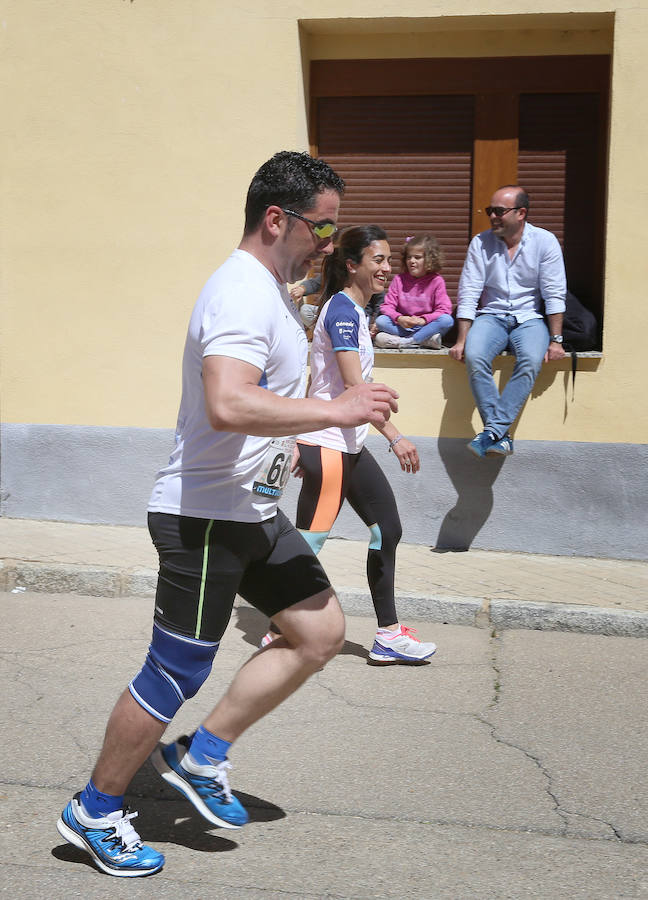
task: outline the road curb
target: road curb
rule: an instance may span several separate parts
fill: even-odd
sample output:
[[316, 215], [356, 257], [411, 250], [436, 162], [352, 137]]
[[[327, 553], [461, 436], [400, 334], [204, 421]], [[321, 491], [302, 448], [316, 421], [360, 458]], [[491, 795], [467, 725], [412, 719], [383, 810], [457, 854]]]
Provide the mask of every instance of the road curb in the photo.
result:
[[495, 630], [511, 629], [554, 630], [626, 637], [648, 637], [648, 614], [631, 610], [625, 610], [576, 605], [529, 602], [516, 600], [498, 600], [490, 602], [489, 615], [490, 621]]
[[[484, 608], [484, 600], [480, 598], [473, 598], [442, 596], [426, 596], [411, 593], [397, 592], [397, 609], [404, 622], [420, 620], [456, 625], [471, 626], [482, 624], [479, 620]], [[372, 615], [374, 610], [370, 594], [367, 590], [336, 588], [339, 599], [344, 612], [350, 615]]]
[[98, 596], [110, 598], [126, 596], [154, 597], [158, 575], [155, 570], [137, 567], [132, 569], [123, 570], [113, 567], [103, 567], [63, 564], [54, 564], [4, 560], [0, 572], [0, 590], [12, 592], [27, 591], [53, 593], [69, 593], [90, 596]]
[[[610, 609], [590, 606], [532, 602], [520, 600], [489, 600], [485, 598], [427, 595], [409, 592], [397, 592], [398, 609], [404, 621], [419, 621], [486, 628], [498, 631], [514, 629], [561, 631], [627, 637], [648, 637], [648, 614], [632, 610]], [[12, 560], [0, 560], [0, 591], [9, 592], [69, 593], [88, 596], [112, 598], [129, 596], [151, 598], [155, 595], [157, 572], [143, 567], [122, 570], [112, 567], [41, 563]], [[341, 588], [337, 590], [342, 607], [347, 614], [367, 616], [373, 614], [373, 605], [368, 590]]]

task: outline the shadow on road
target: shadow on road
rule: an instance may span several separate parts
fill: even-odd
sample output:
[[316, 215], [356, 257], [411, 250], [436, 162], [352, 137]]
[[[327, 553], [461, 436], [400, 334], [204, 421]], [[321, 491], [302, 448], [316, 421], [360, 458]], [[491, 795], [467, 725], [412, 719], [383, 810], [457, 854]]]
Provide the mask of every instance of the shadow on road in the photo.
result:
[[[258, 647], [261, 639], [268, 629], [268, 618], [253, 607], [241, 606], [235, 609], [235, 619], [234, 624], [243, 634], [244, 640], [253, 647]], [[346, 641], [339, 655], [351, 655], [363, 659], [367, 658], [368, 650], [360, 644], [350, 641]]]

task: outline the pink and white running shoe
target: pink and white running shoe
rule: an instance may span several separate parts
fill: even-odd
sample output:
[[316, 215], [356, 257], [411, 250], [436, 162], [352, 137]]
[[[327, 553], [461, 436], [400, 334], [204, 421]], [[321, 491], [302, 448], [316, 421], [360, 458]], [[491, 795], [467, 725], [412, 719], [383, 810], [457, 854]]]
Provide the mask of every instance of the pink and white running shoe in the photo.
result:
[[385, 664], [419, 663], [431, 657], [437, 650], [435, 643], [424, 643], [414, 636], [416, 629], [411, 629], [406, 626], [401, 625], [398, 631], [393, 632], [386, 629], [377, 631], [373, 646], [369, 654], [369, 660], [374, 663]]

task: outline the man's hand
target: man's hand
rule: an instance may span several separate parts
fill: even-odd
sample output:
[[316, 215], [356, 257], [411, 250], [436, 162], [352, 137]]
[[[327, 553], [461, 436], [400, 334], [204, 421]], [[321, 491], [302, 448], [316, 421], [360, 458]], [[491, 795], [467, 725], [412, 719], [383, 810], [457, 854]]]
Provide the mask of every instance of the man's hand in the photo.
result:
[[336, 421], [339, 427], [354, 427], [368, 423], [379, 429], [383, 427], [389, 419], [392, 412], [398, 412], [397, 400], [399, 395], [395, 390], [382, 383], [370, 383], [351, 386], [331, 402], [335, 407]]
[[465, 362], [464, 358], [464, 354], [465, 342], [459, 342], [459, 341], [449, 349], [449, 355], [456, 360], [461, 362]]
[[461, 362], [465, 362], [465, 345], [469, 330], [472, 325], [472, 319], [457, 318], [457, 324], [458, 328], [456, 341], [453, 347], [449, 348], [449, 355], [454, 359]]
[[557, 360], [564, 358], [566, 354], [562, 344], [554, 342], [550, 342], [546, 353], [544, 357], [544, 362], [547, 362]]

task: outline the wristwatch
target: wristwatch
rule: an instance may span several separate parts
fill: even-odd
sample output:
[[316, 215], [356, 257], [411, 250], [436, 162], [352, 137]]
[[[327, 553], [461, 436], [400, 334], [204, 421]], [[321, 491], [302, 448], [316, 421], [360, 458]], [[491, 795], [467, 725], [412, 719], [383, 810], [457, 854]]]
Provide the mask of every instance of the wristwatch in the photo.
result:
[[550, 342], [554, 342], [560, 344], [564, 343], [563, 342], [563, 336], [562, 334], [559, 334], [555, 335], [551, 335], [550, 338]]

